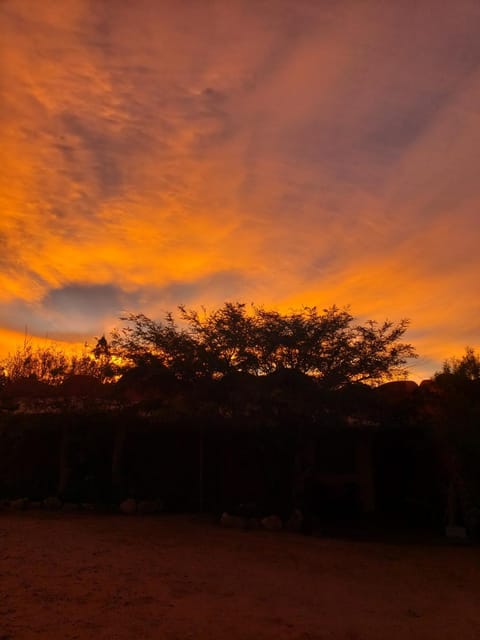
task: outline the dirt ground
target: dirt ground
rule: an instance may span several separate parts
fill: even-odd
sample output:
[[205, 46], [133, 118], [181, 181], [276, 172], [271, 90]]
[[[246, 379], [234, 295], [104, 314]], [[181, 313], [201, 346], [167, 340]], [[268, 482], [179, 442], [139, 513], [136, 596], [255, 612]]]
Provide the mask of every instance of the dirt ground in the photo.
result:
[[181, 639], [330, 640], [392, 640], [399, 639], [472, 640], [480, 638], [480, 548], [418, 544], [379, 543], [310, 537], [281, 532], [224, 530], [208, 521], [185, 516], [135, 517], [36, 512], [0, 513], [0, 640], [46, 639], [51, 640]]

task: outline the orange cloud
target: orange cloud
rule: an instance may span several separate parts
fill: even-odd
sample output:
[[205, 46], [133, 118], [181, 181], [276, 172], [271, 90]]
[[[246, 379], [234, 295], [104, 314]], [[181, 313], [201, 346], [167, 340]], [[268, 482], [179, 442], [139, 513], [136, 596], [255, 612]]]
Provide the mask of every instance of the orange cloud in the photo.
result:
[[480, 329], [477, 279], [480, 272], [477, 169], [479, 158], [480, 48], [476, 27], [480, 11], [476, 2], [464, 0], [453, 7], [436, 3], [339, 2], [329, 5], [285, 0], [252, 5], [243, 1], [223, 3], [102, 3], [70, 0], [59, 7], [30, 0], [13, 0], [0, 4], [1, 31], [0, 122], [2, 130], [0, 189], [0, 323], [7, 337], [27, 323], [37, 335], [79, 335], [107, 330], [125, 308], [157, 315], [179, 303], [215, 305], [230, 298], [280, 306], [348, 304], [359, 317], [412, 318], [411, 338], [424, 358], [422, 376], [469, 343], [476, 346]]

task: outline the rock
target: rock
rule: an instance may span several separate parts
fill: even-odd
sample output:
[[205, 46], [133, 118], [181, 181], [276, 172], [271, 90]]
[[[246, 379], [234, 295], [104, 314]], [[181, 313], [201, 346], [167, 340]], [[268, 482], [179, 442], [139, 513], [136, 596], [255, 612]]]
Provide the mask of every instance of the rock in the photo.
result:
[[100, 380], [92, 376], [83, 374], [75, 374], [66, 378], [60, 387], [59, 391], [63, 397], [98, 397], [103, 394], [104, 388]]
[[55, 393], [51, 386], [44, 382], [35, 379], [24, 377], [14, 381], [8, 382], [5, 388], [5, 393], [7, 397], [12, 399], [25, 398], [42, 398], [50, 396]]
[[62, 508], [62, 502], [58, 497], [54, 496], [51, 496], [46, 498], [43, 502], [44, 508], [52, 510], [58, 510]]
[[429, 379], [422, 380], [418, 388], [423, 392], [440, 395], [442, 390], [440, 385], [434, 380]]
[[137, 509], [140, 514], [144, 515], [148, 514], [152, 514], [160, 512], [163, 510], [163, 504], [161, 500], [143, 500], [138, 503]]
[[37, 509], [42, 509], [43, 507], [44, 506], [42, 501], [33, 501], [29, 502], [29, 508], [32, 509], [39, 510]]
[[9, 505], [11, 509], [16, 510], [22, 510], [26, 509], [28, 504], [28, 500], [24, 498], [21, 498], [10, 501]]
[[135, 499], [131, 498], [124, 500], [119, 506], [121, 512], [127, 515], [131, 515], [136, 513], [137, 511], [137, 503]]
[[94, 511], [95, 509], [95, 504], [93, 503], [82, 503], [80, 506], [82, 510], [89, 511]]
[[408, 380], [397, 380], [384, 383], [380, 385], [376, 388], [379, 392], [391, 394], [397, 396], [408, 395], [415, 392], [418, 388], [418, 384], [414, 381]]
[[221, 515], [220, 524], [226, 528], [230, 528], [243, 529], [247, 528], [248, 524], [248, 519], [243, 517], [237, 516], [233, 516], [225, 512]]
[[266, 517], [261, 520], [261, 524], [264, 529], [272, 531], [277, 531], [282, 529], [283, 525], [281, 519], [275, 515], [271, 515]]
[[391, 381], [380, 385], [374, 389], [375, 392], [382, 402], [384, 402], [391, 406], [395, 406], [411, 400], [415, 395], [419, 388], [416, 382], [408, 380], [399, 380], [395, 381]]

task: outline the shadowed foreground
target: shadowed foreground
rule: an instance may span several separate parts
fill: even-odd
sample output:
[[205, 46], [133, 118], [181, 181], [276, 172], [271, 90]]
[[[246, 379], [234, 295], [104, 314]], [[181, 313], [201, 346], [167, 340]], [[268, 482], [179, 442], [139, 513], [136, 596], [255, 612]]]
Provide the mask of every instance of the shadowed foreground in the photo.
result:
[[233, 639], [354, 640], [397, 638], [469, 640], [480, 637], [480, 611], [477, 604], [480, 591], [480, 548], [470, 547], [407, 545], [308, 538], [292, 534], [251, 531], [224, 530], [207, 522], [179, 516], [149, 518], [32, 512], [15, 514], [0, 513], [0, 636], [1, 640], [41, 639], [58, 640], [109, 639]]

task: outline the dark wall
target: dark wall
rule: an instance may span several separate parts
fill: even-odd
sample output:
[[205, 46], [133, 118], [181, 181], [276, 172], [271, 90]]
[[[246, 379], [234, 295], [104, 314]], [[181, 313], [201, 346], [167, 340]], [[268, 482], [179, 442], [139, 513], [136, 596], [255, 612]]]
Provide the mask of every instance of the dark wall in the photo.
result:
[[[233, 511], [241, 504], [257, 505], [258, 511], [278, 513], [286, 518], [293, 505], [293, 478], [295, 462], [302, 447], [312, 451], [317, 480], [324, 474], [349, 474], [355, 469], [355, 450], [361, 431], [356, 427], [318, 427], [301, 436], [298, 425], [288, 423], [268, 427], [238, 423], [233, 420], [217, 418], [215, 422], [171, 421], [142, 417], [130, 411], [116, 412], [26, 415], [5, 413], [0, 416], [0, 498], [28, 497], [33, 500], [57, 494], [66, 501], [114, 504], [129, 496], [139, 499], [161, 499], [169, 511]], [[376, 492], [376, 510], [410, 524], [436, 524], [444, 518], [446, 483], [433, 434], [428, 427], [395, 427], [375, 428], [369, 432], [373, 448], [372, 461]], [[354, 483], [332, 488], [314, 480], [312, 505], [319, 514], [358, 513], [357, 488]]]

